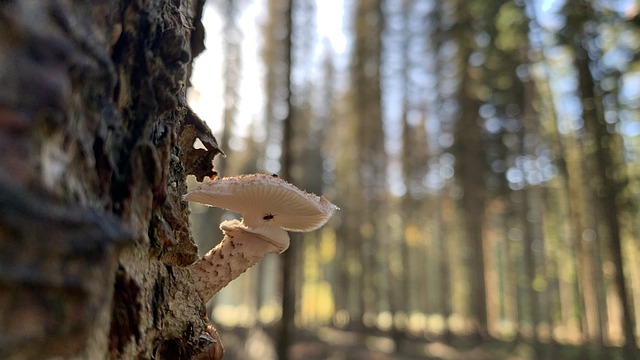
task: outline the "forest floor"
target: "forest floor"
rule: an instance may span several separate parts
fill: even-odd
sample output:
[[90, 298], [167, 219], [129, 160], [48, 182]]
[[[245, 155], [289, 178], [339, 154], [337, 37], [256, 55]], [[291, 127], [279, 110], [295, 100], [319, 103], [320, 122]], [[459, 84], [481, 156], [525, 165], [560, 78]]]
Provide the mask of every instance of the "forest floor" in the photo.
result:
[[[289, 352], [291, 360], [460, 360], [531, 360], [536, 359], [553, 360], [557, 359], [568, 360], [624, 359], [620, 348], [609, 347], [601, 348], [590, 346], [574, 346], [555, 344], [540, 344], [537, 351], [531, 344], [493, 340], [478, 343], [463, 337], [452, 337], [448, 343], [422, 338], [413, 338], [403, 337], [398, 340], [399, 345], [387, 334], [386, 336], [375, 332], [356, 332], [325, 327], [314, 332], [298, 331]], [[274, 342], [272, 338], [275, 330], [267, 328], [230, 328], [218, 327], [225, 349], [225, 360], [277, 360]], [[640, 349], [636, 358], [640, 359]]]

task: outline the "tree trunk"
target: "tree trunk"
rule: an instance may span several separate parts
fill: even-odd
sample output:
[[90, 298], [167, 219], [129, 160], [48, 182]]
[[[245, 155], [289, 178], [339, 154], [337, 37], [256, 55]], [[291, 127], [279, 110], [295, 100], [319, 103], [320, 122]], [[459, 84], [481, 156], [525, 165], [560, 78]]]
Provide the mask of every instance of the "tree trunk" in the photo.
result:
[[378, 220], [386, 214], [386, 172], [387, 160], [383, 145], [384, 141], [381, 78], [381, 69], [383, 45], [382, 40], [385, 19], [382, 9], [382, 2], [377, 0], [359, 0], [356, 5], [354, 51], [351, 65], [352, 73], [352, 85], [355, 89], [353, 104], [357, 118], [357, 138], [359, 162], [358, 181], [362, 189], [363, 201], [362, 216], [363, 220], [360, 224], [361, 252], [363, 267], [363, 286], [361, 294], [364, 313], [379, 313], [383, 295], [380, 291], [384, 286], [376, 286], [376, 278], [384, 279], [383, 262], [384, 254], [378, 251], [380, 234], [387, 234], [384, 222]]
[[[457, 164], [456, 175], [459, 179], [463, 194], [461, 204], [464, 222], [465, 233], [470, 251], [469, 266], [472, 300], [471, 313], [476, 322], [476, 334], [482, 338], [488, 337], [487, 324], [487, 312], [485, 270], [484, 259], [484, 244], [482, 230], [482, 220], [484, 216], [484, 190], [482, 186], [484, 160], [482, 156], [483, 143], [481, 138], [482, 132], [477, 120], [478, 108], [478, 102], [466, 93], [466, 88], [469, 84], [466, 74], [461, 84], [461, 92], [462, 96], [460, 114], [455, 130], [456, 144], [456, 158]], [[469, 70], [465, 69], [465, 73]]]
[[468, 60], [473, 50], [473, 38], [468, 23], [472, 18], [467, 7], [459, 5], [458, 18], [453, 30], [453, 36], [460, 48], [457, 59], [461, 74], [457, 97], [460, 103], [454, 130], [455, 143], [453, 149], [456, 160], [455, 176], [462, 191], [460, 205], [467, 245], [469, 250], [468, 265], [471, 298], [470, 313], [476, 323], [474, 331], [478, 340], [488, 337], [486, 289], [486, 272], [484, 260], [483, 217], [484, 219], [486, 194], [484, 189], [485, 161], [483, 130], [478, 118], [480, 102], [476, 97], [473, 90], [477, 83], [470, 73], [474, 70]]
[[[16, 359], [69, 358], [153, 358], [158, 359], [221, 358], [221, 348], [214, 328], [207, 325], [203, 301], [197, 296], [185, 267], [198, 257], [187, 223], [188, 207], [181, 197], [186, 191], [185, 175], [193, 174], [200, 180], [213, 174], [211, 160], [220, 151], [208, 128], [186, 107], [185, 96], [191, 56], [202, 50], [203, 30], [199, 18], [204, 1], [111, 1], [71, 2], [61, 1], [0, 2], [0, 125], [0, 343], [0, 358]], [[209, 151], [192, 147], [197, 137]]]
[[636, 339], [633, 321], [634, 317], [629, 299], [624, 270], [624, 264], [622, 238], [619, 219], [619, 208], [617, 202], [624, 184], [628, 182], [625, 171], [618, 160], [622, 158], [622, 145], [616, 140], [616, 135], [609, 132], [601, 109], [602, 99], [595, 91], [596, 85], [589, 69], [588, 55], [584, 49], [576, 47], [576, 66], [579, 76], [579, 89], [582, 102], [584, 125], [588, 139], [589, 155], [595, 167], [593, 185], [596, 198], [602, 210], [603, 223], [606, 233], [607, 247], [610, 253], [615, 271], [614, 276], [615, 289], [620, 302], [621, 312], [619, 321], [622, 326], [625, 337], [625, 356], [630, 358], [634, 356], [636, 349]]
[[[281, 289], [282, 301], [281, 305], [282, 315], [279, 326], [279, 331], [277, 343], [278, 360], [289, 360], [289, 348], [292, 343], [291, 339], [295, 325], [294, 320], [296, 312], [296, 297], [295, 274], [298, 249], [299, 245], [295, 234], [290, 234], [292, 240], [288, 250], [281, 257]], [[293, 151], [294, 123], [291, 80], [292, 58], [293, 4], [292, 0], [287, 0], [284, 4], [284, 27], [285, 35], [282, 59], [282, 64], [286, 69], [283, 73], [283, 90], [287, 92], [285, 97], [287, 109], [287, 114], [283, 122], [281, 173], [284, 178], [291, 181], [293, 174]]]

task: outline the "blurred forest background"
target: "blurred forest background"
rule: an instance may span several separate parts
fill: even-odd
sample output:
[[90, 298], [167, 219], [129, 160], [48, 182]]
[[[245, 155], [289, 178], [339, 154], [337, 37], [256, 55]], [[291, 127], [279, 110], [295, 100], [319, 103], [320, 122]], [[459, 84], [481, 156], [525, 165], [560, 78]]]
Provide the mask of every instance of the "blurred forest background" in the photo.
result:
[[[357, 342], [376, 354], [363, 355], [362, 359], [465, 358], [636, 358], [640, 317], [640, 21], [638, 0], [563, 1], [559, 0], [325, 0], [208, 0], [204, 16], [208, 51], [196, 59], [189, 99], [195, 111], [208, 121], [227, 155], [215, 167], [224, 176], [257, 172], [275, 173], [307, 191], [323, 194], [341, 209], [326, 226], [310, 234], [292, 234], [292, 246], [284, 255], [270, 256], [219, 293], [209, 305], [211, 321], [221, 329], [229, 358], [295, 357], [307, 336], [326, 344], [314, 350], [317, 358], [356, 359], [355, 353], [341, 357], [331, 355], [336, 348]], [[224, 218], [239, 216], [192, 204], [192, 223], [202, 254], [223, 237], [216, 225]], [[255, 329], [264, 329], [275, 350], [245, 342]], [[484, 344], [480, 355], [460, 353], [470, 344]], [[234, 351], [233, 329], [246, 329]]]

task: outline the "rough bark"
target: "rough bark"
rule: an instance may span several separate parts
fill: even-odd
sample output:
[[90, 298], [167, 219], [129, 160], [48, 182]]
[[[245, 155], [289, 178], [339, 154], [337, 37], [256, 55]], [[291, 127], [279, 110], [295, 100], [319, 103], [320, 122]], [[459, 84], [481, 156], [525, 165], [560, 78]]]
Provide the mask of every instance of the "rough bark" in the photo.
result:
[[[211, 160], [219, 151], [210, 130], [186, 107], [185, 94], [192, 53], [202, 51], [202, 27], [199, 21], [203, 0], [114, 1], [27, 0], [0, 2], [0, 166], [0, 359], [38, 359], [60, 356], [66, 358], [154, 358], [158, 359], [217, 358], [221, 351], [215, 330], [207, 325], [204, 307], [184, 267], [197, 259], [196, 247], [188, 231], [188, 207], [180, 198], [186, 191], [185, 176], [192, 173], [199, 179], [213, 175]], [[209, 151], [192, 148], [196, 138], [200, 139]]]

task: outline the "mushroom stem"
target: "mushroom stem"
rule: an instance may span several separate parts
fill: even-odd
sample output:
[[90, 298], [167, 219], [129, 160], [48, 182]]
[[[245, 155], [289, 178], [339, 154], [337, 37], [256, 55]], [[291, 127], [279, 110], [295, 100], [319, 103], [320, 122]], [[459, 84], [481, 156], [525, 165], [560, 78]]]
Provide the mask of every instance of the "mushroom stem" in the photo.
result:
[[279, 253], [286, 249], [271, 242], [263, 236], [247, 231], [247, 227], [237, 220], [224, 221], [220, 226], [224, 234], [223, 240], [200, 259], [193, 263], [189, 268], [197, 290], [201, 298], [206, 302], [229, 283], [258, 262], [268, 253]]

